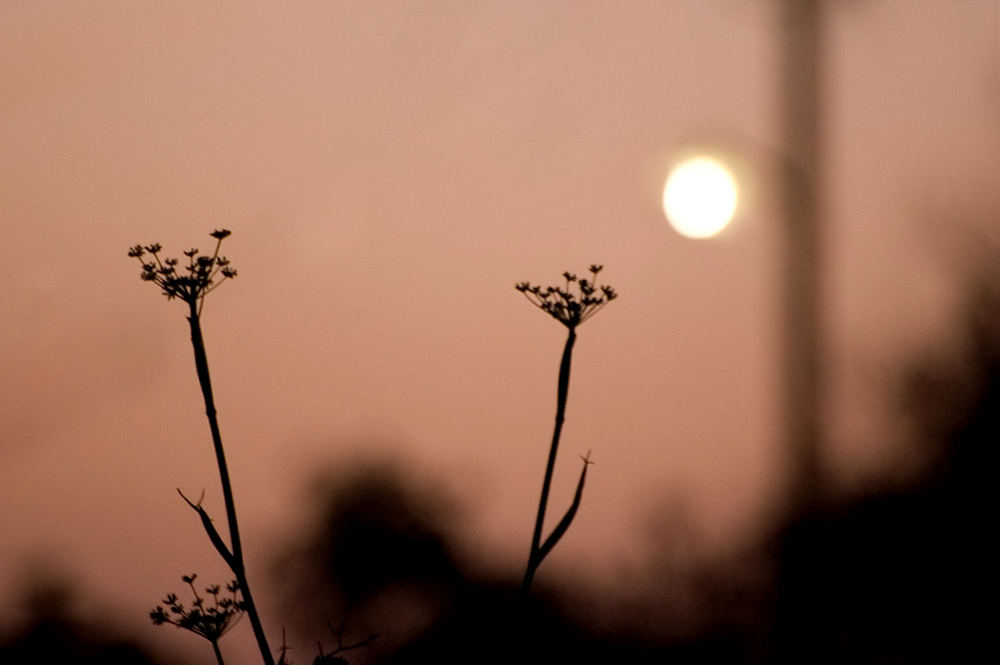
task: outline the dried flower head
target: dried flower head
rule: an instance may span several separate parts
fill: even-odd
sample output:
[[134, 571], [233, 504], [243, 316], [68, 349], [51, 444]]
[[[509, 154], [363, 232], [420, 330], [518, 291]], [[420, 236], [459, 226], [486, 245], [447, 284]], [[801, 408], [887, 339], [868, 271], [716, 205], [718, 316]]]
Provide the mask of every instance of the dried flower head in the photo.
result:
[[[603, 269], [602, 265], [594, 264], [589, 267], [590, 278], [579, 278], [569, 271], [562, 273], [566, 283], [562, 286], [552, 286], [542, 287], [525, 281], [517, 284], [516, 289], [524, 294], [530, 302], [572, 329], [590, 318], [618, 295], [611, 286], [596, 284], [596, 276]], [[571, 292], [571, 285], [575, 285], [575, 293]]]
[[222, 240], [232, 233], [224, 229], [214, 231], [210, 235], [217, 240], [215, 249], [212, 255], [199, 255], [199, 251], [196, 247], [183, 252], [188, 264], [179, 269], [180, 261], [175, 258], [160, 258], [162, 247], [159, 243], [147, 245], [135, 245], [129, 249], [128, 256], [138, 259], [142, 267], [141, 280], [156, 283], [168, 299], [179, 298], [200, 312], [205, 296], [220, 285], [223, 281], [236, 277], [237, 271], [230, 266], [230, 261], [225, 257], [219, 255]]
[[150, 617], [154, 625], [171, 624], [192, 632], [214, 643], [218, 641], [242, 616], [244, 612], [243, 602], [238, 598], [239, 586], [235, 579], [225, 586], [228, 595], [223, 595], [220, 585], [212, 585], [205, 588], [208, 599], [199, 595], [194, 583], [197, 576], [193, 574], [181, 578], [191, 589], [193, 595], [192, 608], [188, 608], [178, 600], [178, 595], [170, 593], [163, 600], [163, 604], [150, 611]]

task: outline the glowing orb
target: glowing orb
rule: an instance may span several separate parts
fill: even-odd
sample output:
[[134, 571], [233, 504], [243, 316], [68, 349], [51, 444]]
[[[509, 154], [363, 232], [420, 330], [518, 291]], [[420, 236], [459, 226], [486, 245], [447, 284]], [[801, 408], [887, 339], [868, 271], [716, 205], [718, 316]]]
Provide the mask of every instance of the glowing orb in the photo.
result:
[[663, 192], [663, 209], [670, 224], [681, 235], [692, 238], [707, 238], [720, 233], [733, 218], [738, 200], [738, 190], [734, 177], [722, 163], [709, 157], [694, 157], [681, 162], [672, 169], [666, 181]]

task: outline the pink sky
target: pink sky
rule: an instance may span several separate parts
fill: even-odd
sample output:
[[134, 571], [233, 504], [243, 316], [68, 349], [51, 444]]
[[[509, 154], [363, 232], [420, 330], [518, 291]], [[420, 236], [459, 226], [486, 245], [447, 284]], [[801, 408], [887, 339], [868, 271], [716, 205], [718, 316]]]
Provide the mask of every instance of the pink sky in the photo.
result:
[[[563, 328], [529, 306], [512, 287], [519, 280], [548, 283], [597, 261], [622, 296], [580, 330], [552, 511], [568, 501], [580, 454], [592, 449], [595, 464], [575, 526], [541, 569], [574, 568], [601, 584], [642, 581], [643, 533], [653, 510], [684, 510], [710, 545], [733, 544], [766, 514], [782, 466], [777, 440], [777, 231], [765, 188], [725, 236], [711, 241], [684, 240], [669, 229], [659, 208], [659, 192], [672, 153], [699, 140], [738, 150], [756, 171], [779, 156], [772, 5], [731, 0], [648, 2], [135, 3], [5, 2], [0, 9], [0, 265], [8, 293], [2, 325], [0, 451], [1, 586], [12, 589], [24, 563], [45, 553], [149, 635], [145, 611], [185, 572], [213, 570], [216, 556], [174, 488], [198, 495], [221, 517], [221, 500], [181, 305], [164, 302], [124, 253], [134, 243], [160, 241], [172, 255], [192, 245], [208, 249], [211, 229], [233, 229], [225, 248], [241, 275], [208, 298], [203, 323], [251, 568], [263, 572], [271, 542], [294, 529], [303, 483], [314, 468], [372, 454], [390, 457], [466, 501], [469, 535], [494, 558], [522, 566], [549, 439]], [[995, 242], [1000, 164], [1000, 10], [995, 0], [830, 3], [825, 94], [827, 315], [831, 469], [850, 480], [905, 459], [883, 393], [900, 363], [947, 328], [956, 300], [953, 271], [975, 227]]]

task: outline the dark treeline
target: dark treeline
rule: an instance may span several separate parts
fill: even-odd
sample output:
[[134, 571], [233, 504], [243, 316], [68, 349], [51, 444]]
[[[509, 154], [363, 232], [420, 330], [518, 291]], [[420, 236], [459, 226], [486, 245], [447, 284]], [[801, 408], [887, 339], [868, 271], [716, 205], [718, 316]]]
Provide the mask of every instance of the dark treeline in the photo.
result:
[[51, 574], [47, 577], [34, 576], [29, 580], [20, 602], [27, 618], [19, 625], [0, 632], [0, 663], [11, 665], [34, 663], [71, 663], [82, 665], [165, 665], [134, 640], [123, 635], [120, 631], [101, 621], [88, 620], [72, 607], [75, 591], [72, 583], [61, 576]]
[[1000, 281], [974, 289], [967, 308], [965, 326], [953, 341], [953, 355], [946, 361], [927, 359], [909, 367], [899, 395], [914, 427], [913, 454], [926, 458], [923, 477], [907, 486], [836, 499], [778, 530], [775, 538], [776, 570], [774, 623], [764, 626], [771, 640], [768, 662], [899, 663], [975, 662], [996, 649], [990, 636], [996, 611], [988, 606], [997, 589], [997, 546], [992, 538], [1000, 422]]
[[[423, 489], [397, 467], [363, 466], [316, 482], [313, 493], [316, 521], [276, 558], [274, 584], [282, 591], [289, 634], [298, 636], [289, 654], [293, 663], [338, 662], [328, 654], [379, 633], [368, 645], [336, 654], [349, 662], [376, 664], [445, 663], [916, 663], [973, 662], [972, 654], [991, 653], [991, 600], [995, 597], [997, 548], [989, 537], [997, 445], [1000, 441], [1000, 292], [983, 286], [969, 302], [967, 322], [948, 361], [919, 361], [910, 366], [901, 392], [914, 427], [913, 451], [933, 461], [917, 479], [886, 484], [885, 489], [829, 498], [762, 536], [755, 550], [700, 571], [686, 592], [697, 594], [698, 618], [686, 621], [676, 612], [677, 586], [654, 575], [632, 606], [646, 609], [609, 617], [601, 598], [587, 595], [586, 580], [567, 580], [553, 564], [527, 601], [519, 600], [516, 570], [507, 575], [485, 571], [461, 553], [453, 528], [458, 508], [439, 494]], [[64, 611], [54, 590], [36, 593], [26, 623], [0, 634], [0, 663], [43, 662], [161, 664], [134, 642]]]

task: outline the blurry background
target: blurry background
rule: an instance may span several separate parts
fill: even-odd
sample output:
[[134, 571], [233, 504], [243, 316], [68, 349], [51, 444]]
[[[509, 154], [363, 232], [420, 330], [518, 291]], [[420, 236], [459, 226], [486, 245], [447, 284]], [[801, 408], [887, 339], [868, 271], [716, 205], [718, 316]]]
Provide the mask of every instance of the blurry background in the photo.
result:
[[[283, 623], [293, 628], [288, 595], [324, 549], [322, 523], [336, 523], [338, 493], [416, 506], [403, 524], [442, 546], [431, 560], [435, 607], [452, 608], [444, 589], [520, 579], [553, 421], [556, 372], [565, 330], [521, 300], [515, 282], [556, 283], [563, 269], [581, 273], [594, 261], [622, 296], [580, 330], [550, 516], [569, 503], [581, 453], [594, 452], [583, 505], [571, 530], [539, 571], [538, 584], [564, 602], [581, 593], [590, 614], [633, 631], [630, 645], [701, 628], [694, 607], [737, 589], [782, 617], [781, 552], [802, 552], [779, 538], [789, 460], [784, 421], [782, 198], [774, 174], [799, 156], [786, 144], [782, 38], [788, 29], [779, 2], [323, 2], [77, 3], [57, 1], [0, 5], [0, 268], [7, 294], [1, 325], [0, 589], [0, 626], [14, 636], [35, 608], [60, 608], [195, 662], [212, 662], [210, 650], [190, 635], [148, 624], [147, 611], [187, 573], [224, 583], [227, 574], [176, 488], [198, 496], [220, 521], [223, 505], [181, 307], [141, 282], [129, 245], [159, 241], [172, 256], [191, 246], [209, 250], [211, 229], [233, 229], [224, 246], [240, 276], [207, 299], [203, 322], [249, 565], [275, 646]], [[856, 2], [819, 2], [820, 271], [821, 465], [834, 500], [905, 491], [940, 471], [947, 454], [921, 440], [945, 441], [989, 384], [984, 362], [990, 295], [971, 286], [997, 280], [1000, 137], [1000, 10], [995, 0]], [[746, 204], [724, 235], [703, 242], [679, 237], [664, 222], [659, 193], [673, 157], [695, 146], [737, 155], [746, 168]], [[405, 610], [365, 608], [364, 589], [354, 591], [358, 632], [383, 631], [382, 651], [402, 640]], [[294, 633], [297, 662], [310, 662], [326, 616]], [[914, 420], [900, 398], [915, 380], [920, 414], [942, 415], [936, 427]], [[241, 624], [222, 649], [251, 658], [250, 631]], [[708, 568], [719, 593], [691, 581]], [[773, 653], [767, 638], [753, 638], [754, 654]]]

